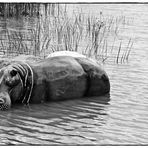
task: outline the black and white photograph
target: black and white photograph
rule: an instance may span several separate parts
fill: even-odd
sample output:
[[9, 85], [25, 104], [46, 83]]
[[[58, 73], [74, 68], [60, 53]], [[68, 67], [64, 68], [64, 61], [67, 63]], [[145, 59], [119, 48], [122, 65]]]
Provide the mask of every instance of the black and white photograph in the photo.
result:
[[50, 1], [31, 2], [27, 1], [19, 2], [12, 1], [0, 2], [0, 146], [148, 146], [148, 2], [114, 2], [101, 0], [97, 2], [89, 1], [64, 2], [58, 1], [54, 2]]

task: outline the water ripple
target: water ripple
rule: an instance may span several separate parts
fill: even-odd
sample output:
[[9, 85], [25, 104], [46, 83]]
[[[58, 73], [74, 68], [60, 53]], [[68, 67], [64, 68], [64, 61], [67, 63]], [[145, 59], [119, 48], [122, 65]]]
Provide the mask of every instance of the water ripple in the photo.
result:
[[[134, 48], [132, 49], [129, 62], [122, 64], [113, 64], [109, 62], [103, 65], [109, 76], [111, 85], [111, 89], [110, 98], [109, 96], [80, 99], [45, 103], [37, 105], [30, 105], [30, 107], [22, 106], [19, 105], [13, 106], [11, 110], [6, 112], [1, 112], [0, 117], [1, 120], [0, 125], [0, 145], [136, 145], [148, 145], [148, 91], [147, 87], [148, 81], [148, 43], [147, 45], [148, 32], [147, 25], [148, 27], [147, 10], [147, 5], [117, 5], [113, 4], [109, 5], [105, 5], [101, 4], [97, 5], [86, 4], [81, 6], [87, 13], [90, 9], [95, 14], [97, 9], [99, 15], [101, 10], [103, 15], [103, 16], [107, 15], [117, 16], [122, 10], [122, 16], [127, 16], [134, 19], [135, 23], [127, 27], [128, 33], [126, 30], [121, 37], [130, 38], [130, 35], [135, 36]], [[12, 24], [16, 24], [14, 20]], [[122, 46], [126, 47], [127, 45]]]

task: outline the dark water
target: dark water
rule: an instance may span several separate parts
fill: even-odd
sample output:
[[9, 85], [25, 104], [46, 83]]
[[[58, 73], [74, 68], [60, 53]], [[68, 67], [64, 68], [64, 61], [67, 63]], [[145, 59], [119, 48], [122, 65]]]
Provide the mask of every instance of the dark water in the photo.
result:
[[[128, 27], [122, 35], [134, 38], [134, 45], [128, 63], [120, 64], [109, 62], [103, 65], [109, 76], [110, 77], [111, 87], [110, 101], [99, 101], [105, 99], [106, 100], [109, 98], [105, 97], [87, 98], [56, 102], [52, 102], [38, 105], [30, 105], [30, 108], [23, 106], [14, 106], [11, 111], [1, 112], [0, 117], [1, 120], [0, 125], [0, 145], [6, 145], [10, 144], [21, 145], [83, 145], [113, 145], [111, 144], [120, 145], [148, 145], [148, 77], [148, 17], [148, 5], [144, 4], [139, 5], [135, 4], [127, 5], [113, 5], [107, 4], [105, 5], [81, 5], [82, 9], [87, 12], [98, 13], [103, 10], [104, 15], [124, 15], [133, 19], [134, 21], [132, 25]], [[75, 5], [71, 7], [77, 7]]]

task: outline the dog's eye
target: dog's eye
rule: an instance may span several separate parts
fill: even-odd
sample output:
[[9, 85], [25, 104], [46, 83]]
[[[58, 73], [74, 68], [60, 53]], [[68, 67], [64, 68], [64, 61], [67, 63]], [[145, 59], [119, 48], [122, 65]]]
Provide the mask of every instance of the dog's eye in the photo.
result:
[[11, 72], [10, 70], [10, 74], [12, 77], [16, 76], [17, 72], [16, 70], [12, 70]]

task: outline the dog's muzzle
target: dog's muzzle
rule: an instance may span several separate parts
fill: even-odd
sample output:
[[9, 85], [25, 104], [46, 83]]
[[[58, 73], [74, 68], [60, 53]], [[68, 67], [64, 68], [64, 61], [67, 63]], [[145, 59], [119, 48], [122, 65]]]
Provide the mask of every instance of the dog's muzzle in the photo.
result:
[[11, 106], [11, 101], [9, 96], [5, 96], [7, 97], [0, 97], [0, 110], [5, 111], [3, 110], [8, 110]]

